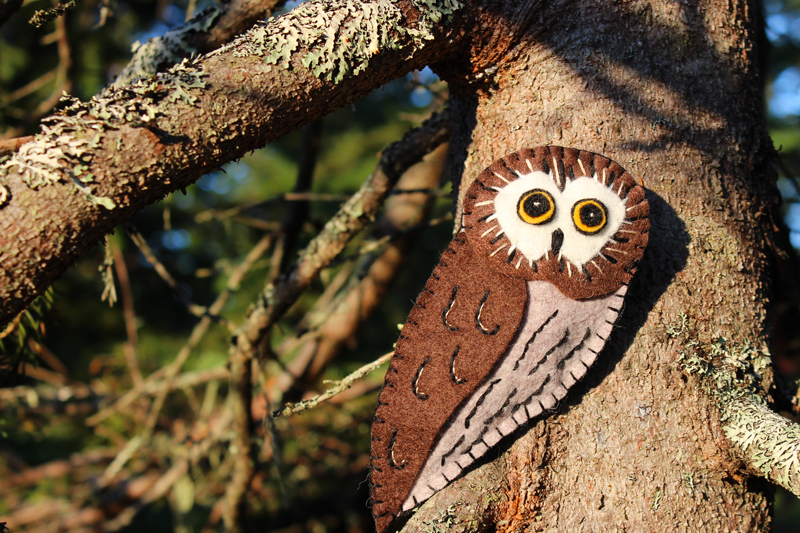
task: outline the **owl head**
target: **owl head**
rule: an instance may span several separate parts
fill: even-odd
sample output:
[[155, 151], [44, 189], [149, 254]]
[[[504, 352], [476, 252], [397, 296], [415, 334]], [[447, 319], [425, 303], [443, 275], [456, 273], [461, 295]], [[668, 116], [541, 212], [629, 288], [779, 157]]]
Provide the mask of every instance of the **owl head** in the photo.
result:
[[522, 150], [498, 160], [485, 170], [467, 191], [462, 226], [473, 249], [488, 260], [491, 267], [506, 275], [532, 280], [550, 281], [565, 295], [574, 299], [591, 298], [611, 293], [630, 280], [647, 244], [649, 228], [649, 206], [642, 187], [618, 164], [600, 155], [574, 149], [548, 146]]

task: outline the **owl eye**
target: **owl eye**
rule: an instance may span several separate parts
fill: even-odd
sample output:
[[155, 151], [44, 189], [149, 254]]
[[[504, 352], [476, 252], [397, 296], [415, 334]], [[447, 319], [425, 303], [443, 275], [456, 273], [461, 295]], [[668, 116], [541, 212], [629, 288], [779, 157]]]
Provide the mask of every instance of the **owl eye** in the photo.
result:
[[572, 212], [573, 221], [579, 232], [589, 235], [595, 234], [602, 230], [606, 225], [607, 221], [607, 209], [605, 205], [599, 201], [594, 199], [588, 199], [577, 202], [573, 207]]
[[518, 205], [518, 216], [525, 222], [530, 224], [539, 225], [549, 221], [555, 216], [555, 203], [552, 196], [547, 192], [541, 189], [534, 189], [523, 194], [520, 199]]

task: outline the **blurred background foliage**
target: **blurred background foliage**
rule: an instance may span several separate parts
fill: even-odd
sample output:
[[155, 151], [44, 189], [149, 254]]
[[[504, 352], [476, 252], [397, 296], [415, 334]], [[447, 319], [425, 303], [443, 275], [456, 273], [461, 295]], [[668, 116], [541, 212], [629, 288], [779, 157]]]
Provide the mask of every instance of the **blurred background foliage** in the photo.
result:
[[[427, 69], [390, 84], [366, 98], [204, 177], [195, 185], [145, 209], [74, 266], [20, 326], [0, 339], [7, 361], [19, 352], [21, 373], [3, 372], [0, 393], [0, 520], [16, 531], [210, 531], [218, 528], [219, 512], [214, 506], [224, 492], [230, 468], [225, 427], [226, 365], [231, 334], [267, 281], [273, 281], [374, 169], [382, 150], [445, 103], [447, 88]], [[248, 524], [261, 531], [372, 531], [367, 485], [369, 426], [383, 371], [372, 372], [348, 391], [308, 412], [274, 419], [267, 414], [287, 402], [307, 398], [392, 349], [398, 329], [451, 235], [449, 187], [435, 164], [425, 172], [434, 172], [427, 212], [417, 200], [412, 230], [392, 228], [386, 213], [361, 234], [282, 319], [262, 349], [253, 415], [261, 419], [257, 432], [261, 463], [249, 497]], [[0, 30], [0, 139], [36, 134], [38, 121], [52, 111], [63, 91], [87, 100], [110, 82], [130, 58], [130, 43], [163, 34], [205, 5], [183, 0], [80, 0], [64, 16], [37, 28], [27, 22], [36, 11], [53, 7], [47, 0], [30, 0]], [[800, 233], [800, 0], [765, 0], [765, 12], [770, 50], [767, 99], [770, 127], [781, 162], [779, 186], [784, 197], [785, 244], [790, 257], [782, 262], [774, 353], [777, 366], [794, 380], [800, 375], [800, 293], [798, 253]], [[388, 291], [357, 326], [331, 324], [345, 335], [322, 361], [301, 360], [324, 333], [335, 308], [358, 291], [373, 265], [388, 253], [387, 239], [412, 239], [399, 248], [410, 268], [394, 267]], [[108, 406], [174, 360], [189, 342], [195, 342], [177, 380], [186, 378], [169, 393], [145, 446], [118, 460], [143, 433], [157, 391], [142, 391], [128, 408], [108, 411]], [[189, 341], [207, 309], [225, 288], [233, 271], [266, 235], [268, 245], [198, 341]], [[800, 506], [795, 496], [778, 491], [775, 531], [796, 531], [800, 522]], [[296, 190], [300, 167], [316, 158], [310, 188]], [[282, 230], [290, 217], [300, 221], [287, 240]], [[168, 272], [174, 283], [171, 288], [158, 269]]]

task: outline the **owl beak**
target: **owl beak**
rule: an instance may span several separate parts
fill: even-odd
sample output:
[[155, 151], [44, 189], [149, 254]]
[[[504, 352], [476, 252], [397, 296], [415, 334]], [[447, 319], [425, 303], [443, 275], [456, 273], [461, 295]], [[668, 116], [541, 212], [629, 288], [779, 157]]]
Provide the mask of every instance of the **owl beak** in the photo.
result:
[[556, 229], [552, 234], [552, 240], [551, 249], [556, 256], [558, 254], [563, 243], [564, 237], [564, 232], [560, 229]]

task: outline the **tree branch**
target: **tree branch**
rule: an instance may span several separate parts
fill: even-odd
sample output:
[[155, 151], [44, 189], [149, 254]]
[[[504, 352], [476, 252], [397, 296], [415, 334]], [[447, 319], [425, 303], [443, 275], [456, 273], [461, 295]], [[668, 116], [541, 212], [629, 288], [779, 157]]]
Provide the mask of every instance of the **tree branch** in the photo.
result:
[[144, 45], [134, 44], [134, 54], [131, 60], [115, 80], [113, 87], [118, 88], [128, 84], [138, 78], [153, 75], [171, 66], [196, 53], [207, 53], [226, 43], [246, 30], [258, 21], [266, 18], [285, 3], [285, 0], [232, 0], [204, 10], [198, 13], [185, 23], [161, 36], [149, 39]]
[[[300, 338], [294, 337], [282, 340], [276, 353], [296, 352], [283, 373], [275, 377], [269, 390], [271, 397], [287, 399], [286, 393], [292, 390], [288, 399], [304, 392], [334, 359], [343, 347], [356, 333], [358, 329], [380, 303], [385, 292], [406, 259], [408, 250], [419, 236], [419, 227], [427, 217], [433, 204], [432, 197], [439, 182], [448, 151], [448, 144], [443, 144], [404, 174], [386, 202], [382, 217], [376, 224], [376, 240], [368, 241], [376, 246], [370, 251], [359, 250], [357, 260], [359, 264], [343, 283], [331, 283], [297, 329], [311, 329]], [[415, 187], [427, 187], [416, 194], [395, 195], [399, 190], [408, 191]], [[342, 286], [351, 288], [343, 292]], [[365, 275], [362, 270], [368, 265]]]
[[753, 470], [762, 474], [766, 479], [785, 488], [800, 497], [800, 426], [772, 411], [756, 395], [748, 395], [737, 398], [727, 398], [721, 404], [723, 412], [724, 430], [738, 456]]
[[383, 0], [367, 4], [351, 0], [311, 0], [282, 17], [254, 28], [241, 38], [197, 61], [187, 61], [152, 80], [143, 80], [84, 103], [73, 101], [59, 114], [45, 119], [43, 132], [0, 166], [0, 188], [10, 191], [10, 200], [2, 209], [0, 220], [0, 250], [9, 251], [0, 254], [0, 327], [12, 319], [60, 275], [83, 252], [142, 207], [188, 185], [211, 170], [363, 96], [391, 80], [440, 58], [457, 44], [447, 18], [461, 6], [455, 1], [397, 3]]
[[214, 321], [213, 317], [219, 315], [233, 293], [238, 290], [241, 283], [245, 276], [271, 245], [272, 235], [265, 235], [250, 251], [240, 265], [233, 270], [226, 284], [225, 288], [217, 297], [201, 320], [195, 325], [186, 343], [178, 353], [175, 359], [167, 366], [149, 376], [144, 382], [144, 388], [135, 388], [129, 391], [112, 405], [86, 419], [87, 425], [94, 425], [131, 404], [145, 392], [150, 393], [152, 387], [156, 387], [157, 396], [148, 424], [154, 424], [168, 392], [173, 389], [171, 384], [179, 379], [178, 374], [194, 348], [203, 338]]
[[233, 447], [239, 455], [235, 464], [233, 476], [226, 492], [223, 518], [228, 530], [239, 531], [241, 514], [244, 498], [255, 468], [255, 461], [251, 454], [253, 448], [252, 437], [253, 430], [250, 409], [252, 402], [252, 364], [258, 346], [271, 327], [318, 275], [344, 248], [351, 238], [373, 219], [392, 187], [409, 167], [446, 140], [449, 134], [449, 113], [442, 113], [433, 117], [385, 150], [377, 168], [356, 194], [343, 204], [339, 211], [300, 255], [299, 259], [291, 271], [274, 285], [268, 285], [258, 302], [250, 312], [234, 340], [230, 355], [231, 381], [229, 399], [233, 413], [233, 429], [236, 436]]
[[23, 145], [34, 140], [34, 136], [28, 136], [8, 139], [0, 140], [0, 157], [7, 155], [10, 155], [17, 151]]
[[287, 416], [299, 413], [315, 407], [351, 387], [352, 383], [389, 361], [394, 354], [393, 351], [382, 356], [377, 360], [365, 365], [341, 380], [334, 383], [332, 387], [325, 392], [312, 398], [295, 403], [287, 403], [283, 408], [276, 410], [273, 414], [274, 417]]

